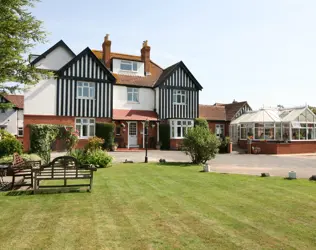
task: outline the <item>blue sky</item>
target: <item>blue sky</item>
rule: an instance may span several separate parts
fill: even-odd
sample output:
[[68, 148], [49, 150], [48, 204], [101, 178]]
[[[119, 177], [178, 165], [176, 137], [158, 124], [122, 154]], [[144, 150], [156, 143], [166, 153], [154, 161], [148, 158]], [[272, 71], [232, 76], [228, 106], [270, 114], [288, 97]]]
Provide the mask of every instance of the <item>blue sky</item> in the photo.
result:
[[44, 27], [49, 33], [47, 44], [36, 46], [32, 52], [40, 54], [62, 38], [74, 52], [78, 53], [88, 46], [92, 49], [101, 49], [104, 35], [109, 33], [112, 41], [112, 51], [139, 55], [143, 40], [147, 40], [151, 48], [151, 59], [161, 66], [166, 67], [178, 61], [182, 60], [187, 66], [204, 88], [200, 95], [200, 104], [212, 104], [216, 102], [230, 102], [235, 99], [239, 101], [247, 100], [254, 109], [281, 104], [285, 106], [316, 105], [316, 34], [315, 30], [316, 18], [316, 0], [238, 0], [204, 0], [195, 1], [183, 0], [136, 1], [76, 0], [42, 0], [32, 11], [35, 16], [44, 22]]

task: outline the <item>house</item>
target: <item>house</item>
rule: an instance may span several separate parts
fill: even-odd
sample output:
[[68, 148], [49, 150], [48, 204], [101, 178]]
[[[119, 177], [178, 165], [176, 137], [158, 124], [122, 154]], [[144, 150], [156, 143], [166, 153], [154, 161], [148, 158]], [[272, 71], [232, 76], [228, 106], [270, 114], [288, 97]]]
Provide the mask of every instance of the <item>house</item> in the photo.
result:
[[8, 103], [12, 104], [12, 108], [0, 110], [0, 129], [4, 129], [8, 131], [10, 133], [16, 136], [19, 140], [23, 141], [23, 117], [24, 99], [23, 95], [10, 95], [6, 94], [2, 96], [0, 96], [0, 103]]
[[199, 116], [199, 92], [203, 88], [182, 61], [164, 69], [151, 60], [150, 54], [151, 48], [146, 40], [142, 45], [140, 55], [128, 55], [111, 51], [111, 42], [106, 34], [101, 50], [91, 50], [87, 48], [76, 56], [62, 40], [41, 55], [34, 58], [31, 64], [37, 67], [54, 71], [57, 77], [40, 81], [36, 86], [25, 93], [25, 111], [24, 120], [25, 138], [24, 143], [26, 151], [29, 147], [29, 131], [28, 124], [61, 124], [75, 126], [80, 133], [79, 147], [85, 144], [88, 137], [95, 135], [95, 122], [109, 122], [113, 121], [116, 125], [115, 134], [119, 146], [128, 148], [137, 147], [145, 147], [145, 120], [149, 122], [148, 134], [150, 147], [154, 147], [159, 140], [159, 124], [164, 123], [170, 124], [170, 148], [176, 148], [188, 127], [192, 127], [194, 119]]
[[231, 121], [237, 118], [248, 111], [252, 109], [246, 101], [238, 102], [234, 100], [232, 103], [225, 104], [217, 103], [213, 105], [205, 105], [199, 104], [199, 117], [207, 120], [210, 130], [215, 133], [218, 138], [226, 136], [229, 136], [229, 126]]

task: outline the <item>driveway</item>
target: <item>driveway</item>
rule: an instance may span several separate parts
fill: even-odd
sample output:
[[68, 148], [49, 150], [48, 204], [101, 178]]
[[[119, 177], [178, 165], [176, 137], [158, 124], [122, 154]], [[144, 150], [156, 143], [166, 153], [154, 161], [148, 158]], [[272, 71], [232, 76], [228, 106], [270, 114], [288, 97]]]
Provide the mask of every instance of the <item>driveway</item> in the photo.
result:
[[[316, 155], [255, 155], [239, 154], [235, 152], [231, 154], [218, 154], [215, 159], [209, 161], [212, 171], [222, 173], [231, 173], [242, 174], [259, 175], [263, 172], [268, 172], [272, 176], [276, 176], [287, 177], [289, 171], [295, 171], [298, 178], [308, 178], [312, 175], [316, 175]], [[148, 150], [148, 160], [151, 162], [158, 162], [161, 158], [166, 159], [167, 162], [189, 162], [191, 158], [180, 151], [168, 151]], [[114, 157], [114, 162], [118, 163], [126, 160], [136, 162], [144, 162], [145, 155], [145, 151], [125, 152], [120, 152], [110, 152], [108, 153]], [[63, 153], [52, 153], [52, 158], [65, 154]]]
[[[225, 173], [247, 174], [254, 175], [259, 175], [263, 172], [268, 172], [272, 176], [276, 176], [287, 177], [289, 171], [295, 171], [298, 178], [309, 178], [312, 174], [316, 175], [316, 156], [300, 155], [255, 155], [239, 154], [234, 152], [231, 154], [218, 154], [215, 159], [209, 161], [211, 168], [214, 172]], [[154, 150], [152, 151], [148, 151], [148, 160], [152, 162], [158, 162], [160, 158], [166, 159], [167, 162], [189, 162], [191, 158], [179, 151], [158, 151]], [[139, 151], [141, 152], [109, 152], [115, 158], [114, 162], [122, 162], [126, 160], [130, 160], [134, 162], [144, 162], [145, 152]]]

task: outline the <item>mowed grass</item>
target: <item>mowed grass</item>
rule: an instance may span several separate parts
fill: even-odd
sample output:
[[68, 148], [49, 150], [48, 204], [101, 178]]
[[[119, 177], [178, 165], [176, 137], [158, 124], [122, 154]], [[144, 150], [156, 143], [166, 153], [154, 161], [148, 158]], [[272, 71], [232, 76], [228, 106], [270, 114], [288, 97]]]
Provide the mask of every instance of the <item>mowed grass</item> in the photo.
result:
[[119, 164], [107, 169], [99, 169], [95, 176], [94, 188], [91, 192], [10, 196], [5, 193], [0, 194], [0, 249], [315, 249], [316, 243], [316, 184], [307, 180], [286, 180], [279, 178], [262, 178], [253, 176], [233, 175], [199, 172], [202, 168], [198, 166], [143, 164]]

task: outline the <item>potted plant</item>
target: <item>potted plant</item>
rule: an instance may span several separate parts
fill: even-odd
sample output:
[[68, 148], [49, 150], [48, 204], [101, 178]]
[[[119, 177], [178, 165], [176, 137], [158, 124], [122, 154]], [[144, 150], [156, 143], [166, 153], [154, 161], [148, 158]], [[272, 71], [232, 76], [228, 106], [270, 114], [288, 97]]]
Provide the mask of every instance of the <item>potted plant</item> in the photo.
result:
[[160, 149], [162, 144], [161, 142], [157, 142], [156, 147], [156, 149]]
[[118, 147], [118, 143], [114, 142], [112, 145], [112, 151], [116, 151]]

